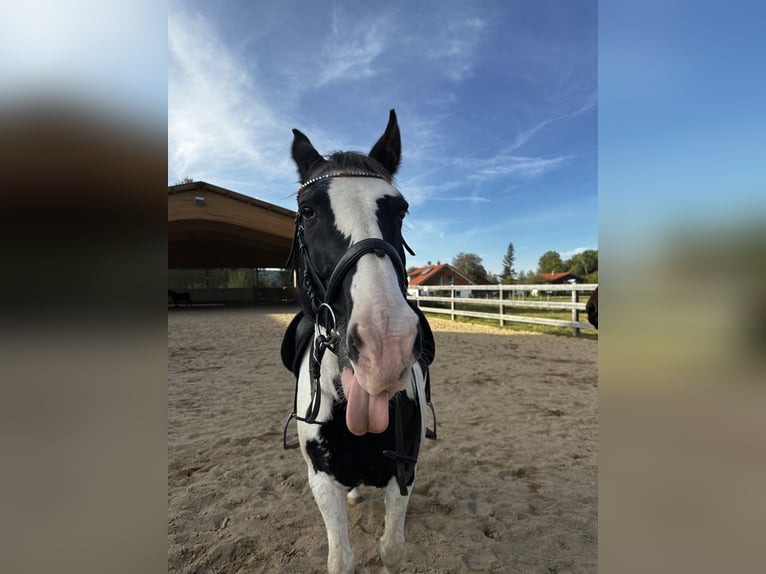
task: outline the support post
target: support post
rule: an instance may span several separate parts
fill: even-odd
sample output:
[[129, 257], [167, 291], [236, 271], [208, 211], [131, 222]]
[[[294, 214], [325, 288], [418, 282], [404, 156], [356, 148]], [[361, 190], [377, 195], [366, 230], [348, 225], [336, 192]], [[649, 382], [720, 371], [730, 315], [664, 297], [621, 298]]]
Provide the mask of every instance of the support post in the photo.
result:
[[[579, 311], [576, 306], [578, 302], [578, 296], [579, 292], [576, 288], [576, 284], [572, 284], [572, 319], [573, 323], [579, 322]], [[573, 329], [573, 336], [579, 336], [581, 330], [575, 326]]]
[[450, 313], [451, 320], [455, 321], [454, 309], [455, 311], [455, 305], [454, 301], [455, 297], [455, 285], [451, 285], [451, 296], [450, 307], [451, 315]]
[[503, 294], [503, 285], [499, 283], [499, 302], [500, 326], [503, 327], [505, 323], [504, 318]]

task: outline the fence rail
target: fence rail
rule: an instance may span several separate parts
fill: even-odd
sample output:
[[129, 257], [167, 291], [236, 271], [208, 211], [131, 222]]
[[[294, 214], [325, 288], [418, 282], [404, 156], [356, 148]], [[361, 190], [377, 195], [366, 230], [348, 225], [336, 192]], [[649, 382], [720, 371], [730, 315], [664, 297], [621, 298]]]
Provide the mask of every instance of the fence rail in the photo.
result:
[[[497, 320], [501, 326], [511, 322], [571, 328], [574, 335], [579, 335], [581, 329], [595, 329], [589, 323], [580, 321], [579, 314], [585, 311], [587, 299], [597, 286], [596, 284], [572, 284], [558, 285], [539, 284], [535, 285], [453, 285], [412, 287], [408, 290], [409, 296], [425, 312], [447, 315], [453, 320], [458, 316]], [[572, 311], [570, 320], [512, 314], [507, 313], [505, 309]], [[555, 296], [570, 295], [569, 300], [555, 300]], [[479, 310], [485, 307], [489, 310]]]

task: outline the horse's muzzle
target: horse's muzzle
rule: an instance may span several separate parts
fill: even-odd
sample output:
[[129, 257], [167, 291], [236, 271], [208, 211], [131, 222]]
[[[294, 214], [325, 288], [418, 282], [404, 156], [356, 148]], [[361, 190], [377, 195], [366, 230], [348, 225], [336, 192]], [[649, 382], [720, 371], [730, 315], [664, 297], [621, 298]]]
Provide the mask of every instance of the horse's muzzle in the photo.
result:
[[407, 306], [397, 309], [397, 313], [369, 320], [364, 315], [361, 320], [350, 323], [347, 334], [347, 345], [352, 367], [344, 369], [341, 379], [347, 400], [347, 426], [352, 433], [359, 435], [369, 432], [384, 432], [388, 425], [388, 402], [395, 393], [405, 388], [409, 380], [409, 370], [416, 359], [414, 354], [418, 323], [416, 314]]

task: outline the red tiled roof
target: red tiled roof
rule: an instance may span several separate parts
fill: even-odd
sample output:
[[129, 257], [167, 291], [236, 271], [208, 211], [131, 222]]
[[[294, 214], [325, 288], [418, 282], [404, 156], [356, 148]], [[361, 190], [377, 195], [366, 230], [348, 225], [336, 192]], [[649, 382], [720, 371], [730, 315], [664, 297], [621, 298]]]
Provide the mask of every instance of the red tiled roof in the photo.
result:
[[565, 276], [570, 275], [568, 272], [563, 272], [561, 273], [541, 273], [540, 276], [543, 280], [550, 281], [554, 281]]
[[436, 265], [429, 265], [414, 270], [410, 273], [408, 275], [409, 286], [417, 286], [422, 284], [426, 284], [427, 281], [440, 273], [443, 269], [447, 268], [464, 279], [470, 284], [474, 283], [457, 269], [448, 264], [438, 264]]
[[434, 276], [442, 269], [448, 265], [446, 264], [440, 264], [436, 265], [431, 265], [422, 267], [415, 270], [408, 274], [409, 286], [416, 286], [421, 284], [429, 278]]

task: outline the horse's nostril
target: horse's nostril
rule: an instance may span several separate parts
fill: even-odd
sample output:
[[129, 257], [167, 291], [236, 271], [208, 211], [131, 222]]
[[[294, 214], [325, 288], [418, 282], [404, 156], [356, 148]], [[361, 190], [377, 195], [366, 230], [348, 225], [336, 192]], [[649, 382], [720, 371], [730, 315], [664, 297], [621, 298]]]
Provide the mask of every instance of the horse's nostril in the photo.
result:
[[357, 351], [361, 350], [364, 346], [364, 342], [358, 331], [358, 324], [354, 324], [349, 331], [349, 346]]

